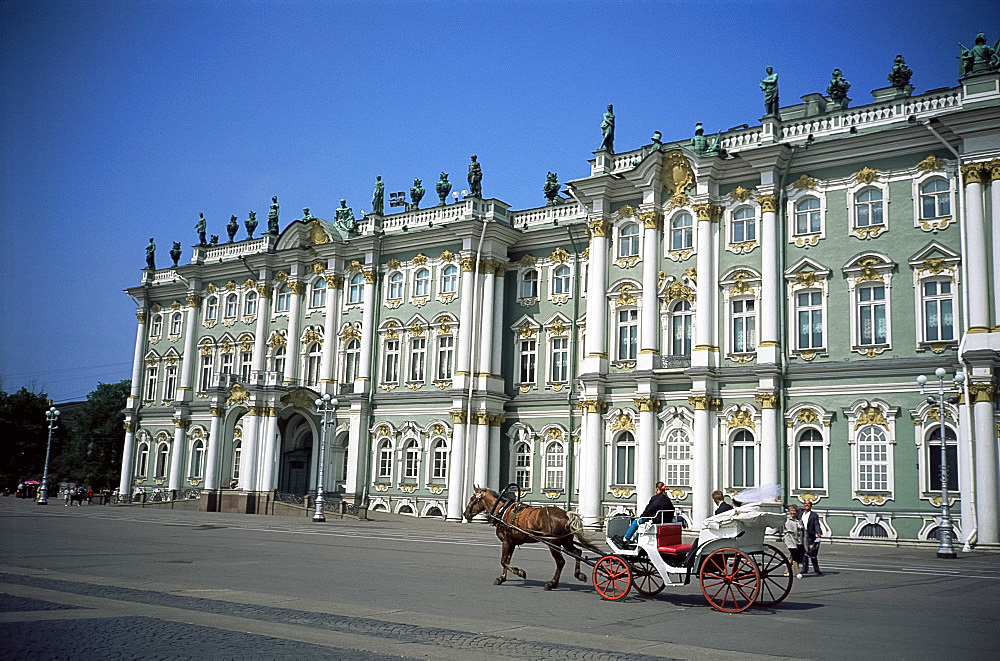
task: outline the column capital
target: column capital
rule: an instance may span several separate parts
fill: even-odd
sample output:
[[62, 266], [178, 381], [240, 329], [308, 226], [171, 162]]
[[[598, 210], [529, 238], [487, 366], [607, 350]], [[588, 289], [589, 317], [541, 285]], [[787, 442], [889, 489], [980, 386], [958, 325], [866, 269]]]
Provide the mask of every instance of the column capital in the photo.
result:
[[372, 269], [366, 269], [362, 271], [366, 284], [375, 284], [375, 271]]
[[654, 412], [658, 410], [660, 403], [658, 399], [651, 397], [640, 397], [633, 400], [640, 412]]
[[490, 420], [490, 416], [485, 412], [474, 412], [475, 424], [480, 425], [488, 425]]
[[603, 400], [595, 398], [596, 399], [580, 400], [578, 403], [578, 407], [583, 411], [589, 413], [603, 413], [606, 408], [606, 404]]
[[723, 207], [709, 203], [704, 203], [700, 204], [697, 204], [692, 207], [695, 211], [699, 221], [708, 222], [718, 222], [721, 218]]
[[987, 164], [980, 162], [968, 163], [960, 165], [964, 185], [974, 184], [976, 183], [980, 184], [985, 183], [987, 176]]
[[129, 421], [124, 421], [123, 426], [126, 433], [134, 433], [136, 430], [136, 423]]
[[978, 382], [976, 383], [970, 383], [968, 387], [974, 403], [980, 403], [982, 402], [991, 403], [996, 392], [995, 387], [992, 383], [984, 382]]
[[287, 283], [287, 284], [291, 293], [296, 295], [303, 294], [305, 287], [303, 281], [291, 281]]
[[190, 420], [182, 418], [174, 418], [173, 421], [175, 428], [180, 429], [185, 429], [189, 426]]
[[500, 427], [504, 423], [505, 419], [505, 413], [499, 413], [494, 415], [489, 416], [489, 425], [492, 427]]
[[610, 232], [610, 223], [607, 219], [599, 218], [588, 221], [588, 230], [591, 232], [592, 238], [601, 237], [607, 237]]
[[193, 293], [189, 293], [186, 297], [186, 302], [189, 307], [194, 308], [200, 305], [202, 299], [200, 295]]
[[273, 292], [273, 287], [268, 284], [259, 284], [256, 288], [256, 290], [261, 297], [266, 298], [270, 298]]
[[146, 320], [146, 315], [143, 311], [138, 311], [136, 314], [136, 318], [139, 324], [145, 324]]
[[757, 197], [763, 213], [771, 212], [773, 213], [777, 211], [778, 201], [777, 195], [773, 194], [762, 194]]
[[475, 272], [476, 260], [474, 256], [468, 255], [470, 256], [464, 256], [459, 258], [459, 263], [463, 272]]
[[654, 209], [655, 210], [645, 211], [638, 214], [638, 218], [642, 222], [644, 229], [659, 230], [661, 227], [663, 215], [661, 211]]
[[210, 407], [210, 416], [215, 417], [221, 418], [224, 414], [224, 409], [221, 407]]
[[330, 288], [338, 290], [342, 290], [344, 286], [344, 277], [339, 275], [326, 275], [325, 278], [327, 284]]
[[995, 181], [1000, 180], [1000, 159], [995, 158], [989, 162], [986, 166], [989, 171], [991, 181]]
[[448, 413], [455, 424], [465, 424], [466, 417], [464, 412], [458, 411], [452, 411]]
[[775, 394], [767, 393], [759, 393], [755, 395], [755, 401], [764, 409], [772, 409], [776, 408], [777, 397]]

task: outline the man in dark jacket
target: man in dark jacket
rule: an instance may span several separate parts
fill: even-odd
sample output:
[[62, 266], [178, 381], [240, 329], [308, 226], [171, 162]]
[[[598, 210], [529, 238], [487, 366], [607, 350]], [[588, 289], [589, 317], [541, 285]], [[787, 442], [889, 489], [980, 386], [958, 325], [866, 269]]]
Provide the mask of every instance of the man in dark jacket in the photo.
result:
[[799, 513], [799, 517], [803, 522], [805, 530], [805, 546], [806, 552], [803, 564], [802, 574], [807, 574], [811, 559], [815, 572], [818, 576], [822, 576], [823, 574], [818, 565], [818, 555], [822, 534], [822, 530], [820, 526], [818, 515], [812, 512], [812, 502], [807, 499], [804, 503], [803, 508]]
[[717, 506], [714, 512], [715, 515], [734, 509], [733, 506], [726, 502], [723, 492], [721, 490], [717, 490], [712, 493], [711, 497]]
[[666, 485], [662, 482], [657, 482], [654, 487], [654, 494], [647, 505], [638, 518], [634, 520], [628, 529], [623, 539], [627, 543], [631, 542], [637, 531], [640, 521], [643, 519], [649, 520], [657, 517], [660, 512], [664, 512], [656, 521], [662, 523], [669, 523], [673, 521], [674, 511], [674, 506], [666, 493], [667, 489]]

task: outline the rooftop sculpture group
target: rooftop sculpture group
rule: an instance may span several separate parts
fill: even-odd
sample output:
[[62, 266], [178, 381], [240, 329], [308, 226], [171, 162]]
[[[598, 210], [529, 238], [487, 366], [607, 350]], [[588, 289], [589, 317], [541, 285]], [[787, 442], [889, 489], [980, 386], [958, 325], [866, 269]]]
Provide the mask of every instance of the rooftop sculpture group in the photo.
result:
[[826, 91], [828, 96], [835, 104], [839, 104], [842, 108], [846, 107], [849, 100], [846, 96], [851, 85], [843, 76], [842, 72], [838, 67], [833, 71], [831, 80]]
[[891, 86], [900, 90], [905, 90], [908, 85], [913, 72], [906, 64], [903, 56], [900, 54], [895, 57], [893, 66], [888, 76], [888, 80]]
[[1000, 71], [1000, 39], [992, 47], [988, 45], [984, 33], [980, 32], [975, 38], [975, 46], [970, 50], [959, 44], [961, 49], [959, 58], [961, 63], [961, 75], [973, 75]]

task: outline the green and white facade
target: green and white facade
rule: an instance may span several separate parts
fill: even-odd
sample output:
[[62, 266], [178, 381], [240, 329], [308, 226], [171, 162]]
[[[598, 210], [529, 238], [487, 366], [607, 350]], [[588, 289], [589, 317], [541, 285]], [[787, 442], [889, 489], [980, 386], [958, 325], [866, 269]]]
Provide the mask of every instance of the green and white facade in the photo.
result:
[[385, 216], [367, 215], [350, 234], [319, 218], [292, 221], [277, 235], [212, 247], [195, 247], [191, 264], [148, 272], [129, 292], [140, 303], [120, 491], [226, 497], [315, 492], [321, 429], [313, 401], [324, 392], [339, 398], [338, 414], [326, 448], [325, 490], [368, 500], [371, 509], [458, 520], [474, 485], [521, 484], [526, 501], [576, 508], [593, 527], [615, 512], [644, 505], [656, 480], [666, 481], [680, 512], [691, 523], [711, 514], [711, 490], [780, 482], [790, 501], [813, 500], [827, 534], [839, 539], [927, 540], [935, 536], [940, 510], [939, 417], [914, 380], [939, 368], [968, 374], [960, 399], [945, 414], [956, 536], [962, 541], [998, 544], [998, 371], [1000, 363], [1000, 74], [963, 77], [957, 86], [916, 96], [891, 88], [875, 91], [873, 104], [841, 109], [812, 94], [774, 119], [722, 133], [723, 156], [696, 152], [688, 139], [618, 153], [596, 152], [588, 176], [571, 182], [562, 204], [516, 211], [498, 199], [471, 199]]

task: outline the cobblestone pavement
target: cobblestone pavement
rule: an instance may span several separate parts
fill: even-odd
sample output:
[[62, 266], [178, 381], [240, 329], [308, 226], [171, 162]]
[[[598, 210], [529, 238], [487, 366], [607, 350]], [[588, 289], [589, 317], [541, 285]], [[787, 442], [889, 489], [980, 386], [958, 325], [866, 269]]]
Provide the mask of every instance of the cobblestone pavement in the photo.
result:
[[[390, 657], [378, 654], [323, 646], [246, 633], [144, 617], [119, 617], [35, 622], [0, 622], [0, 649], [8, 659], [32, 654], [44, 658], [144, 658], [167, 659], [200, 658], [296, 658], [381, 659]], [[474, 654], [515, 659], [585, 659], [597, 661], [635, 660], [644, 661], [663, 657], [634, 654], [622, 654], [568, 645], [519, 640], [492, 635], [384, 621], [371, 618], [327, 614], [96, 584], [0, 572], [0, 583], [124, 602], [161, 606], [205, 614], [214, 614], [387, 639], [402, 643], [468, 651]], [[75, 607], [5, 594], [0, 597], [0, 610], [32, 611]]]

